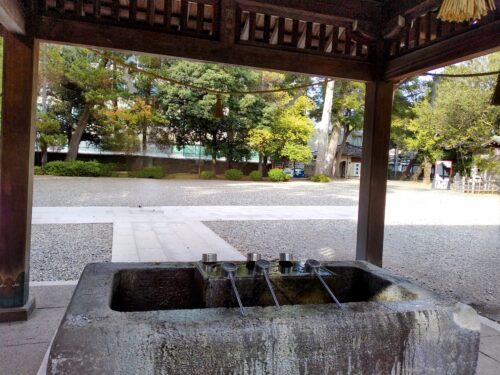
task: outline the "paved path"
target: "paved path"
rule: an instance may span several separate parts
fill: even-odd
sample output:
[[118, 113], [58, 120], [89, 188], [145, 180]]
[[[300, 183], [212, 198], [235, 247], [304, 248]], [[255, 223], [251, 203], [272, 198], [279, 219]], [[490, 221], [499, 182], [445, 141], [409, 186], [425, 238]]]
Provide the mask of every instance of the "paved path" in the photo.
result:
[[126, 207], [33, 207], [33, 224], [106, 223], [125, 220], [135, 222], [146, 220], [153, 220], [159, 222], [167, 222], [184, 220], [191, 221], [211, 221], [226, 220], [231, 221], [240, 220], [244, 221], [253, 220], [357, 220], [357, 207], [353, 206], [162, 206], [158, 207], [144, 207], [140, 208]]
[[134, 262], [197, 261], [201, 259], [203, 253], [218, 253], [218, 260], [232, 261], [245, 260], [244, 256], [207, 227], [200, 222], [194, 221], [157, 221], [153, 219], [148, 221], [129, 221], [120, 219], [114, 223], [113, 235], [112, 262]]

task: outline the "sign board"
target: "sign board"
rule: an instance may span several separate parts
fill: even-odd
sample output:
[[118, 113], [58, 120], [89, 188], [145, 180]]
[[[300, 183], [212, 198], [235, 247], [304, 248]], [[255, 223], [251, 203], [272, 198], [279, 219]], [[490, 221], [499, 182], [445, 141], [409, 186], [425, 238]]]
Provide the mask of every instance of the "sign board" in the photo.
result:
[[444, 190], [450, 190], [450, 179], [452, 175], [452, 161], [441, 161], [436, 161], [433, 185], [433, 189]]

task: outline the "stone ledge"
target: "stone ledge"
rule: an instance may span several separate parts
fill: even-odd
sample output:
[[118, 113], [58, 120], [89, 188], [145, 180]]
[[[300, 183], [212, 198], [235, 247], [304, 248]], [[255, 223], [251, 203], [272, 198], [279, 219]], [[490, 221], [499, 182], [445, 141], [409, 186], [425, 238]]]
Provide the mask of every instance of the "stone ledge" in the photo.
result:
[[11, 308], [0, 308], [0, 323], [8, 322], [23, 321], [28, 320], [31, 314], [35, 308], [35, 299], [30, 297], [25, 305], [21, 307]]

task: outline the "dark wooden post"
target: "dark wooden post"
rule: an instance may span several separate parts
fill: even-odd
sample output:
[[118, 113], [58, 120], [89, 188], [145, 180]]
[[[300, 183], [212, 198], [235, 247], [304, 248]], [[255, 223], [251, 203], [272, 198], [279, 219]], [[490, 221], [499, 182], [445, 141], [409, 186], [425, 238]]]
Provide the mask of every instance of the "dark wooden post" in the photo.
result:
[[34, 126], [36, 79], [38, 45], [32, 37], [14, 35], [4, 30], [3, 92], [2, 101], [2, 117], [0, 159], [0, 321], [26, 320], [34, 305], [33, 300], [29, 299], [29, 263], [31, 228], [32, 194], [35, 128]]
[[363, 138], [363, 149], [361, 173], [358, 220], [356, 260], [366, 260], [381, 267], [383, 256], [384, 225], [389, 147], [391, 118], [394, 87], [392, 82], [370, 82], [366, 84], [365, 111]]

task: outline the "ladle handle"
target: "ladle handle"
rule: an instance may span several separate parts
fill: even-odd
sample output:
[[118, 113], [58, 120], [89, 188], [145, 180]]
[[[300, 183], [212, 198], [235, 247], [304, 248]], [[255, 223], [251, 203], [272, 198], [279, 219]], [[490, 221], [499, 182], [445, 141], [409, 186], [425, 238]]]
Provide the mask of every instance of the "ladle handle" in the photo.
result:
[[247, 313], [243, 305], [239, 294], [235, 283], [234, 278], [232, 273], [229, 273], [228, 276], [230, 281], [238, 303], [239, 304], [240, 312], [242, 316], [246, 316], [247, 314]]
[[343, 308], [343, 307], [338, 300], [334, 294], [324, 280], [319, 273], [317, 269], [313, 269], [313, 271], [329, 294], [334, 301], [338, 306], [339, 308]]
[[280, 309], [281, 307], [278, 300], [276, 296], [267, 272], [267, 270], [264, 270], [263, 272], [266, 282], [271, 293], [275, 304], [277, 309]]

